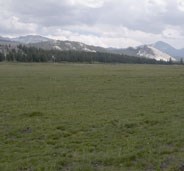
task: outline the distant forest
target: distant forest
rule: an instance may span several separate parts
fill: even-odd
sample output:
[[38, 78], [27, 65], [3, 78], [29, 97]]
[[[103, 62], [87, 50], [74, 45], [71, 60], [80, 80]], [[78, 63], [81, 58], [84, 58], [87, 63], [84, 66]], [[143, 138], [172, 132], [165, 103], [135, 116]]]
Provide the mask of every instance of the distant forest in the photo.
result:
[[[76, 51], [68, 51], [52, 50], [48, 50], [40, 49], [33, 47], [27, 47], [22, 45], [18, 45], [16, 49], [13, 49], [6, 54], [1, 53], [0, 51], [0, 61], [5, 61], [26, 62], [68, 62], [89, 63], [93, 63], [97, 62], [102, 63], [119, 63], [140, 64], [174, 64], [171, 60], [167, 62], [163, 61], [158, 61], [154, 59], [150, 59], [141, 57], [137, 57], [124, 55], [105, 53], [97, 52], [96, 53], [92, 52]], [[183, 61], [180, 61], [181, 64], [183, 64]]]

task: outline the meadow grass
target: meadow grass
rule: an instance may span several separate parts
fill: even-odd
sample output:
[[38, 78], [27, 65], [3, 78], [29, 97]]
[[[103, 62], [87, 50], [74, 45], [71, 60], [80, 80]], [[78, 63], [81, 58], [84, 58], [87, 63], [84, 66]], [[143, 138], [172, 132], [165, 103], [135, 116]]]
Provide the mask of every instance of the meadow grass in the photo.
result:
[[184, 171], [184, 66], [139, 65], [67, 64], [36, 64], [0, 63], [0, 170], [5, 171], [145, 171]]

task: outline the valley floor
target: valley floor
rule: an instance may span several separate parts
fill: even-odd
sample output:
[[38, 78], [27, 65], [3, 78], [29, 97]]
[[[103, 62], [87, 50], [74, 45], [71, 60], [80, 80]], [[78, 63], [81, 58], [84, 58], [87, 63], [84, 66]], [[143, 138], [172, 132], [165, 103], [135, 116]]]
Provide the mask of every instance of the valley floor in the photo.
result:
[[119, 171], [183, 171], [184, 169], [184, 66], [140, 65], [67, 64], [22, 64], [0, 63], [0, 170], [5, 171]]

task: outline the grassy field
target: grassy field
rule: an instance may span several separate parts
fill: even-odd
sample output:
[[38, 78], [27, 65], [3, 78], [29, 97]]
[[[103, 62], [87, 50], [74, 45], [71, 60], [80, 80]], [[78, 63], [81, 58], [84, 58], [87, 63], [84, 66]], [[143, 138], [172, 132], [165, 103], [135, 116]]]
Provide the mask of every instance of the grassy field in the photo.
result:
[[184, 171], [184, 66], [139, 65], [69, 64], [18, 64], [0, 63], [0, 170], [4, 171]]

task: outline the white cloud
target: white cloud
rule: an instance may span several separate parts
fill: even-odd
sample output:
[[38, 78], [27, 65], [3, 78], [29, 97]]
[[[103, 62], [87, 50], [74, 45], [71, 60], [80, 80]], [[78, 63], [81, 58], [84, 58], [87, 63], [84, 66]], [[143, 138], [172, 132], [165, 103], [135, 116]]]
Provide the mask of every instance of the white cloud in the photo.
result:
[[61, 40], [65, 40], [76, 41], [85, 43], [89, 45], [92, 45], [106, 47], [112, 47], [123, 48], [133, 46], [137, 46], [142, 44], [142, 43], [129, 38], [123, 38], [125, 37], [120, 38], [114, 37], [116, 38], [110, 37], [104, 37], [106, 36], [101, 37], [93, 35], [83, 35], [75, 33], [64, 31], [62, 31], [62, 34], [54, 35], [55, 36], [51, 35], [50, 34], [50, 38], [58, 39]]
[[103, 6], [104, 2], [104, 0], [70, 0], [71, 4], [74, 5], [81, 5], [92, 8], [98, 8]]
[[164, 29], [162, 33], [165, 38], [170, 39], [183, 39], [182, 33], [182, 29], [181, 31], [180, 27], [168, 26], [165, 30]]
[[184, 42], [183, 35], [184, 25], [182, 21], [184, 20], [184, 0], [107, 0], [33, 0], [29, 1], [17, 0], [0, 0], [0, 35], [4, 36], [8, 35], [12, 36], [30, 34], [40, 34], [44, 36], [49, 36], [64, 40], [68, 39], [70, 40], [81, 41], [89, 44], [105, 46], [122, 47], [133, 46], [142, 43], [151, 43], [160, 40], [171, 42], [177, 46], [181, 46]]
[[167, 5], [168, 1], [162, 0], [146, 0], [146, 10], [147, 14], [156, 15], [165, 13], [167, 10]]
[[179, 10], [184, 12], [184, 0], [177, 0], [178, 8]]
[[29, 33], [30, 34], [35, 33], [38, 27], [36, 24], [32, 23], [27, 23], [21, 22], [19, 18], [15, 16], [8, 17], [5, 15], [1, 15], [0, 18], [0, 32], [1, 32], [6, 35], [13, 35]]

